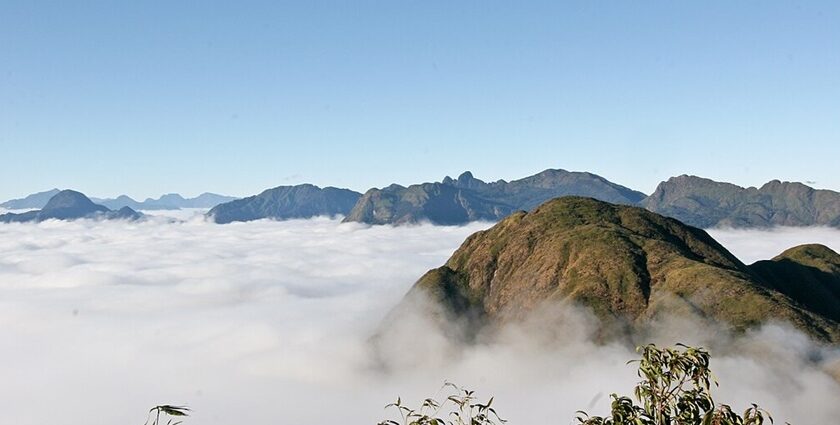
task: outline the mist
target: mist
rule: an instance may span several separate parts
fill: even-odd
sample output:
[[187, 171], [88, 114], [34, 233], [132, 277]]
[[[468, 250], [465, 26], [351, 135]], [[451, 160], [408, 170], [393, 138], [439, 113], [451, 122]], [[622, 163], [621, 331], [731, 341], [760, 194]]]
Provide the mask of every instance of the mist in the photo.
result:
[[[445, 338], [418, 313], [405, 330], [384, 336], [375, 360], [368, 339], [417, 278], [429, 269], [441, 265], [469, 234], [491, 225], [483, 222], [455, 228], [426, 225], [398, 227], [345, 224], [329, 219], [254, 222], [219, 225], [206, 222], [196, 212], [184, 211], [179, 222], [156, 216], [137, 223], [84, 221], [0, 225], [0, 361], [2, 422], [20, 425], [66, 422], [95, 424], [140, 423], [150, 407], [160, 403], [187, 404], [195, 411], [185, 424], [375, 423], [389, 415], [382, 407], [399, 396], [410, 404], [437, 393], [445, 379], [475, 390], [481, 398], [495, 397], [494, 407], [512, 424], [572, 424], [575, 410], [606, 414], [609, 392], [629, 394], [638, 378], [626, 361], [637, 357], [630, 346], [591, 342], [597, 324], [587, 311], [572, 307], [548, 307], [525, 322], [511, 325], [477, 345], [461, 346]], [[675, 320], [661, 323], [650, 339], [660, 344], [699, 343], [712, 349], [713, 369], [721, 385], [714, 393], [717, 399], [741, 410], [753, 401], [770, 410], [778, 423], [813, 424], [833, 423], [840, 414], [840, 385], [831, 375], [839, 363], [837, 350], [820, 346], [782, 324], [771, 324], [739, 338], [702, 325]], [[744, 262], [771, 257], [799, 242], [820, 242], [840, 250], [840, 231], [829, 229], [783, 229], [771, 231], [716, 230], [711, 233]]]
[[825, 227], [778, 227], [765, 230], [760, 230], [721, 228], [709, 229], [708, 233], [746, 264], [750, 264], [756, 261], [770, 259], [787, 249], [797, 245], [815, 243], [823, 244], [837, 251], [840, 246], [840, 229]]

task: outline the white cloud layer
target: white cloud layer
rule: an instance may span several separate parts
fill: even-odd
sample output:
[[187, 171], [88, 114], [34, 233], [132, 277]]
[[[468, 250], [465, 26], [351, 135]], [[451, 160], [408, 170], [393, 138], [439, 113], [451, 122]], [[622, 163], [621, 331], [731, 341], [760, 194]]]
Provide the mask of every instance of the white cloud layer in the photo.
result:
[[759, 260], [771, 259], [786, 249], [797, 245], [813, 243], [819, 243], [832, 248], [840, 253], [840, 229], [825, 227], [779, 227], [767, 230], [733, 229], [712, 229], [706, 230], [710, 235], [727, 248], [742, 261], [749, 264]]
[[[385, 373], [371, 360], [368, 338], [381, 319], [423, 272], [442, 263], [467, 235], [489, 225], [480, 223], [462, 227], [368, 227], [323, 219], [215, 225], [196, 218], [178, 224], [157, 218], [137, 223], [76, 221], [0, 225], [0, 377], [0, 405], [4, 406], [3, 422], [23, 425], [53, 423], [113, 424], [142, 422], [147, 408], [160, 403], [189, 404], [195, 413], [185, 424], [275, 424], [376, 423], [386, 415], [381, 406], [400, 395], [409, 402], [433, 394], [446, 379], [496, 397], [497, 408], [513, 424], [570, 423], [576, 409], [604, 413], [609, 392], [630, 393], [636, 373], [624, 363], [635, 355], [619, 345], [598, 346], [589, 340], [590, 321], [586, 314], [566, 309], [547, 312], [528, 323], [509, 328], [494, 342], [472, 347], [454, 347], [419, 322], [413, 332], [385, 340], [387, 362], [398, 367]], [[755, 400], [772, 411], [777, 420], [801, 424], [832, 423], [840, 414], [840, 387], [825, 371], [837, 354], [813, 345], [798, 333], [774, 325], [738, 341], [721, 341], [716, 333], [671, 323], [658, 339], [663, 343], [675, 343], [667, 334], [713, 346], [715, 369], [721, 383], [719, 398], [740, 408]], [[715, 231], [715, 235], [746, 262], [759, 252], [763, 258], [774, 255], [805, 237], [840, 248], [840, 231], [799, 229], [774, 232]]]

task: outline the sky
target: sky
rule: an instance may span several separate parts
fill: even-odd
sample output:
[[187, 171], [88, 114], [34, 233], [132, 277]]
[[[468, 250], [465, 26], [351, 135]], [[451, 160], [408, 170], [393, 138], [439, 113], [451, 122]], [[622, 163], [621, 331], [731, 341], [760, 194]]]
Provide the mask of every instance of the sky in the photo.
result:
[[371, 187], [433, 181], [468, 170], [484, 180], [516, 179], [550, 168], [589, 171], [648, 194], [670, 175], [693, 174], [750, 187], [774, 179], [809, 182], [813, 186], [840, 190], [840, 24], [840, 4], [833, 2], [744, 1], [664, 2], [446, 2], [442, 1], [266, 2], [61, 2], [0, 0], [0, 200], [56, 187], [78, 189], [92, 196], [130, 195], [139, 198], [171, 192], [193, 195], [206, 191], [243, 196], [276, 186], [308, 182], [363, 191]]

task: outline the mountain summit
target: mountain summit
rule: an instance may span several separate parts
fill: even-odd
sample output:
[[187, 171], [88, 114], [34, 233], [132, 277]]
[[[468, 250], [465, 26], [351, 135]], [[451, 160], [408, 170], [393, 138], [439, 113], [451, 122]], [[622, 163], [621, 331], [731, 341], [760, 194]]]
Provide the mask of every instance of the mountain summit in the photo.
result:
[[318, 216], [325, 216], [346, 215], [362, 194], [350, 190], [331, 187], [322, 188], [309, 184], [303, 184], [294, 186], [282, 186], [266, 190], [257, 195], [221, 204], [211, 209], [206, 215], [221, 224], [239, 221], [249, 221], [267, 218], [278, 220], [297, 218], [308, 218]]
[[346, 218], [345, 222], [362, 222], [372, 224], [400, 224], [427, 221], [437, 224], [453, 225], [478, 220], [496, 221], [517, 210], [529, 210], [550, 199], [568, 195], [585, 196], [621, 204], [635, 204], [641, 201], [646, 195], [609, 181], [595, 174], [554, 169], [549, 169], [532, 176], [508, 182], [501, 180], [490, 183], [477, 179], [468, 170], [455, 179], [447, 176], [441, 182], [416, 184], [408, 187], [392, 185], [382, 189], [372, 189], [365, 193]]
[[80, 192], [69, 190], [62, 190], [49, 199], [45, 206], [40, 210], [30, 211], [20, 214], [8, 214], [0, 215], [0, 222], [38, 222], [50, 219], [69, 220], [85, 218], [98, 219], [127, 219], [131, 220], [140, 218], [142, 215], [127, 207], [114, 211], [104, 206], [96, 204]]
[[426, 273], [409, 292], [409, 298], [421, 293], [429, 296], [451, 316], [467, 318], [484, 325], [521, 319], [545, 302], [573, 303], [585, 306], [606, 323], [623, 323], [631, 328], [668, 315], [692, 315], [726, 324], [737, 331], [770, 320], [786, 321], [821, 340], [840, 342], [839, 304], [804, 295], [812, 290], [837, 297], [840, 280], [840, 256], [826, 248], [797, 248], [779, 257], [771, 264], [745, 265], [702, 230], [636, 207], [617, 205], [582, 197], [564, 197], [547, 202], [530, 212], [516, 212], [489, 229], [471, 235], [443, 266]]
[[48, 214], [56, 218], [73, 217], [108, 211], [108, 208], [94, 203], [86, 196], [80, 192], [69, 190], [62, 190], [52, 197], [40, 211], [44, 214]]
[[773, 180], [758, 188], [753, 187], [745, 188], [729, 183], [718, 182], [704, 178], [686, 175], [681, 175], [660, 183], [655, 192], [643, 201], [641, 205], [654, 212], [676, 218], [690, 225], [705, 228], [718, 226], [737, 227], [804, 226], [820, 225], [840, 227], [840, 193], [828, 190], [817, 190], [801, 183]]

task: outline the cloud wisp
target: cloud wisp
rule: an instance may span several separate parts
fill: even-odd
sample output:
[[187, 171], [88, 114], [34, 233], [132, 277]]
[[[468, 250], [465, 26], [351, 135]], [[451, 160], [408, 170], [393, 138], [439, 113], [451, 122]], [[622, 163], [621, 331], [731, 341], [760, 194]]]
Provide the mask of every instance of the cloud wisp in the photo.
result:
[[[636, 379], [634, 371], [623, 363], [635, 355], [626, 346], [591, 343], [592, 322], [587, 313], [572, 309], [555, 309], [503, 330], [497, 339], [473, 347], [454, 346], [420, 319], [410, 330], [385, 340], [387, 361], [395, 366], [383, 372], [370, 358], [369, 336], [422, 272], [442, 264], [467, 235], [490, 225], [482, 222], [463, 227], [407, 226], [365, 226], [324, 219], [241, 223], [219, 226], [196, 217], [180, 223], [154, 217], [144, 222], [51, 222], [0, 225], [0, 373], [7, 385], [0, 386], [0, 398], [6, 406], [3, 421], [20, 425], [63, 422], [101, 424], [137, 422], [148, 408], [159, 403], [188, 403], [196, 412], [188, 423], [205, 424], [256, 423], [375, 423], [385, 416], [382, 406], [399, 395], [413, 401], [434, 393], [445, 379], [479, 390], [479, 395], [495, 395], [499, 410], [513, 423], [570, 423], [576, 409], [603, 413], [609, 392], [629, 393]], [[721, 341], [695, 329], [686, 331], [675, 322], [657, 339], [670, 344], [675, 335], [713, 347], [721, 397], [740, 407], [753, 400], [769, 408], [777, 419], [800, 423], [825, 423], [840, 415], [840, 387], [826, 371], [837, 356], [785, 327], [769, 326], [741, 339]], [[798, 233], [793, 231], [784, 238], [756, 231], [750, 235], [715, 233], [742, 260], [759, 248], [781, 252]], [[822, 228], [818, 235], [838, 237]]]

